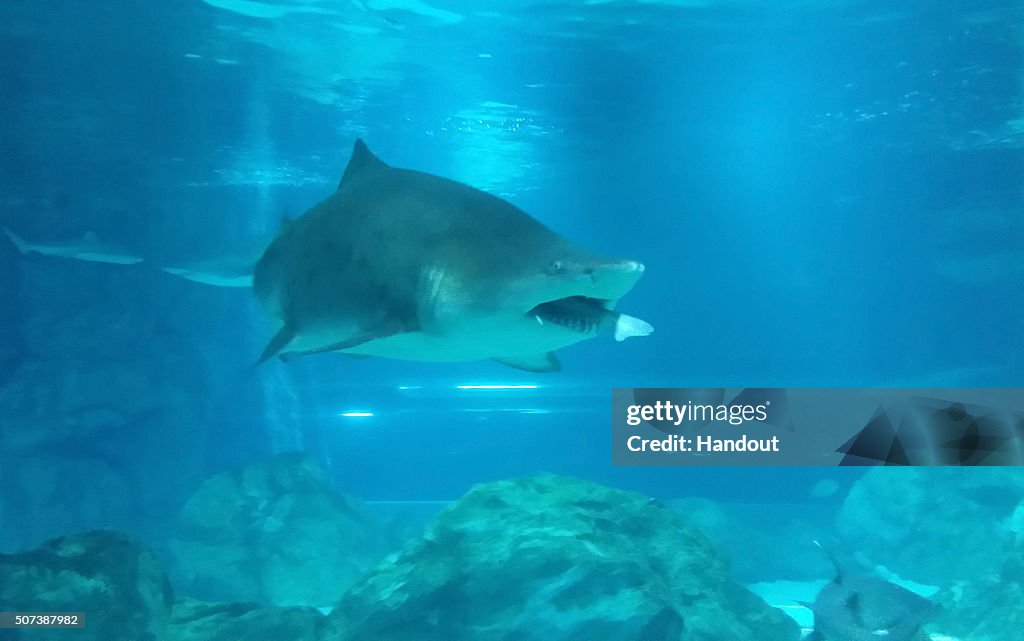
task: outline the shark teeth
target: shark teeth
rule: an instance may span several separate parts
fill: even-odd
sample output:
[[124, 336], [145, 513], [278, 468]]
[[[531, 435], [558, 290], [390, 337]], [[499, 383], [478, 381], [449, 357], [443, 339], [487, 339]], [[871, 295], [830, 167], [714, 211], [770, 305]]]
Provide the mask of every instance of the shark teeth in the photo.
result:
[[601, 329], [605, 316], [615, 314], [603, 307], [603, 301], [599, 299], [594, 299], [581, 296], [576, 296], [567, 298], [550, 301], [537, 306], [530, 312], [541, 326], [551, 323], [584, 335], [597, 334]]

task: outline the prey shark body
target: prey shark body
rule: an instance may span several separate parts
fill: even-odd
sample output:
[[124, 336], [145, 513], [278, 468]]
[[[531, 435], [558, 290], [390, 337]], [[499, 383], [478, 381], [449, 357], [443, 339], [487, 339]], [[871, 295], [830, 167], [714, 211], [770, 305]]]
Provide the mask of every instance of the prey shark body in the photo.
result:
[[236, 288], [251, 288], [253, 284], [253, 274], [256, 265], [271, 238], [267, 237], [257, 237], [241, 241], [214, 254], [161, 267], [162, 271], [190, 281], [215, 287]]
[[280, 327], [259, 360], [329, 351], [420, 361], [450, 362], [492, 359], [528, 371], [552, 371], [561, 368], [553, 352], [612, 328], [619, 340], [653, 331], [648, 323], [613, 311], [617, 301], [633, 287], [645, 269], [638, 261], [606, 257], [577, 247], [510, 203], [469, 186], [426, 173], [391, 167], [376, 156], [359, 140], [336, 192], [299, 218], [285, 225], [255, 266], [254, 293]]
[[252, 270], [243, 268], [235, 269], [218, 264], [192, 263], [174, 267], [162, 267], [161, 270], [165, 272], [193, 282], [216, 287], [231, 288], [247, 288], [252, 286], [253, 282]]

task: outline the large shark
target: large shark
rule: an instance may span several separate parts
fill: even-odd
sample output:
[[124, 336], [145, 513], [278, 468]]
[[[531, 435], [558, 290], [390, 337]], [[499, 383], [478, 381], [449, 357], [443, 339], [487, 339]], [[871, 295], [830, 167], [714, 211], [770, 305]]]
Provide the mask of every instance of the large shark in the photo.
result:
[[610, 329], [619, 340], [653, 331], [647, 322], [613, 311], [615, 306], [645, 272], [638, 261], [603, 256], [579, 248], [507, 201], [466, 185], [431, 174], [388, 166], [358, 139], [337, 191], [281, 230], [255, 267], [254, 294], [281, 326], [260, 357], [260, 363], [276, 355], [284, 357], [328, 351], [422, 361], [455, 362], [489, 358], [528, 371], [553, 371], [561, 368], [553, 351]]
[[883, 579], [871, 576], [849, 575], [843, 571], [832, 553], [815, 540], [816, 545], [826, 553], [836, 570], [836, 577], [821, 590], [813, 604], [806, 604], [814, 613], [814, 631], [804, 641], [929, 641], [930, 636], [921, 628], [936, 609], [931, 601], [907, 589]]
[[46, 241], [30, 242], [19, 236], [7, 228], [2, 228], [7, 236], [22, 254], [35, 253], [48, 256], [94, 262], [131, 265], [142, 262], [144, 259], [124, 248], [102, 241], [94, 232], [87, 232], [80, 239], [60, 241]]

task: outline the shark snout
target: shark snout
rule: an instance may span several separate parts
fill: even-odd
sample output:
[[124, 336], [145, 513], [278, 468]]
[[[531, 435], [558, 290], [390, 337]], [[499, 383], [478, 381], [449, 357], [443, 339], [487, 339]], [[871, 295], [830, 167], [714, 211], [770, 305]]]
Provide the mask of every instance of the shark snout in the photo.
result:
[[585, 266], [582, 271], [587, 275], [591, 275], [603, 271], [608, 271], [626, 273], [626, 274], [635, 272], [640, 273], [644, 272], [645, 268], [643, 264], [636, 261], [628, 260], [625, 260], [614, 263], [602, 263], [598, 265]]
[[585, 294], [593, 297], [614, 300], [622, 297], [632, 288], [642, 275], [645, 269], [644, 265], [637, 261], [624, 259], [606, 262], [592, 267], [587, 271], [592, 291]]
[[618, 272], [624, 274], [642, 274], [645, 270], [645, 266], [640, 262], [632, 260], [623, 260], [606, 267], [611, 271]]

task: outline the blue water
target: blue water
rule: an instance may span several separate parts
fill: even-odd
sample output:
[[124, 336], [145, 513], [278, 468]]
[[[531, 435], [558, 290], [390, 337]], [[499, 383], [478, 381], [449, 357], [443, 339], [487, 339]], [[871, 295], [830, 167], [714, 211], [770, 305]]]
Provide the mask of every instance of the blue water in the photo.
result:
[[[814, 469], [612, 468], [609, 419], [611, 387], [1022, 387], [1024, 376], [1024, 9], [1019, 1], [697, 0], [577, 2], [436, 0], [430, 3], [201, 0], [155, 3], [6, 0], [0, 7], [0, 224], [31, 240], [70, 239], [91, 231], [146, 258], [140, 265], [111, 265], [19, 253], [0, 241], [0, 386], [7, 386], [3, 424], [34, 436], [0, 439], [0, 483], [11, 505], [27, 511], [28, 465], [61, 466], [48, 501], [74, 503], [88, 493], [77, 460], [103, 461], [123, 497], [109, 506], [57, 514], [33, 506], [34, 521], [3, 533], [1, 550], [26, 548], [66, 530], [108, 525], [147, 531], [175, 513], [203, 477], [283, 451], [304, 449], [322, 463], [338, 490], [369, 501], [449, 501], [475, 483], [542, 472], [567, 474], [664, 498], [699, 496], [732, 503], [801, 502], [823, 477], [841, 482], [825, 503], [837, 506], [861, 472]], [[645, 262], [647, 272], [619, 309], [653, 323], [655, 334], [618, 343], [605, 336], [563, 350], [560, 374], [529, 374], [488, 362], [440, 364], [322, 356], [252, 367], [273, 330], [247, 289], [210, 287], [173, 277], [156, 268], [264, 238], [332, 192], [359, 137], [388, 163], [446, 176], [503, 196], [581, 246]], [[120, 417], [81, 436], [63, 426], [92, 421], [95, 406]], [[475, 384], [530, 385], [528, 389], [481, 392], [457, 388]], [[108, 377], [105, 391], [75, 396], [90, 376]]]
[[[1012, 3], [853, 3], [818, 7], [737, 3], [696, 7], [618, 3], [575, 6], [527, 1], [515, 9], [451, 2], [458, 23], [405, 10], [367, 11], [341, 6], [330, 23], [313, 12], [260, 18], [198, 2], [162, 5], [5, 2], [2, 38], [3, 222], [30, 237], [62, 238], [89, 230], [132, 247], [158, 264], [274, 230], [282, 214], [297, 215], [330, 192], [358, 135], [390, 162], [455, 178], [503, 195], [582, 245], [644, 260], [648, 272], [621, 307], [652, 322], [656, 335], [618, 345], [595, 339], [565, 351], [566, 372], [542, 381], [598, 395], [610, 386], [666, 385], [943, 386], [1019, 386], [1024, 378], [1021, 331], [1024, 320], [1020, 52], [1013, 24], [1021, 9]], [[265, 429], [308, 430], [331, 442], [345, 429], [329, 415], [344, 408], [351, 380], [370, 387], [357, 393], [379, 408], [397, 384], [535, 379], [485, 362], [452, 366], [384, 361], [298, 363], [255, 375], [246, 368], [269, 331], [243, 291], [209, 290], [139, 270], [117, 286], [118, 303], [157, 314], [184, 342], [206, 348], [211, 428], [236, 451], [251, 453]], [[595, 411], [583, 433], [579, 467], [605, 473], [600, 406], [587, 398], [579, 408]], [[8, 278], [6, 339], [23, 360], [31, 355], [15, 279]], [[493, 440], [462, 437], [463, 423], [435, 417], [416, 430], [485, 454]], [[504, 450], [575, 421], [549, 416], [506, 419], [526, 426]], [[369, 472], [377, 492], [432, 492], [422, 479], [402, 481]], [[304, 425], [258, 426], [283, 396]], [[339, 471], [353, 484], [367, 476], [349, 470], [381, 467], [373, 456]], [[23, 267], [5, 246], [5, 273], [44, 266]], [[61, 265], [52, 286], [77, 278], [74, 267]], [[525, 448], [507, 458], [527, 467], [534, 459]], [[476, 475], [471, 459], [454, 466]], [[291, 392], [262, 393], [279, 384]]]

